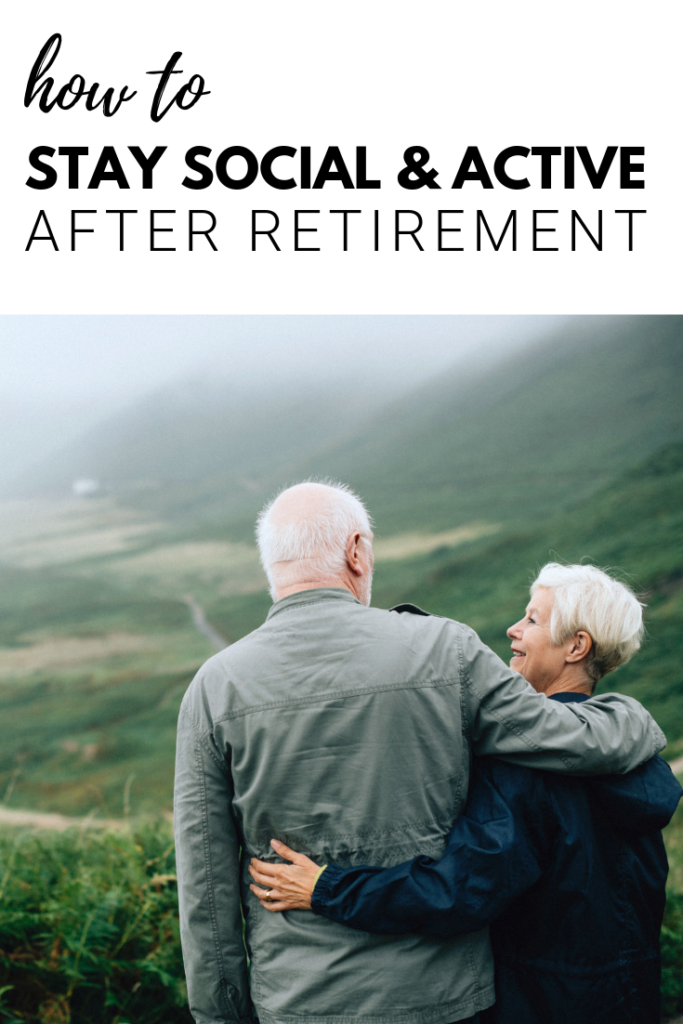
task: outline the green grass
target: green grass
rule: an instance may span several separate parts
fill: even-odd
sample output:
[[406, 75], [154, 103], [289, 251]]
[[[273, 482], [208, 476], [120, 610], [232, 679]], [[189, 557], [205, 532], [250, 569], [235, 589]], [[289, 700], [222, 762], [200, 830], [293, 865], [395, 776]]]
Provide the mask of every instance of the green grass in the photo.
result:
[[0, 645], [21, 645], [25, 634], [36, 630], [65, 635], [91, 635], [119, 629], [141, 633], [159, 630], [171, 631], [186, 626], [188, 612], [178, 600], [151, 599], [146, 592], [122, 586], [98, 577], [91, 578], [64, 570], [45, 568], [30, 570], [0, 564]]
[[111, 677], [105, 685], [94, 687], [87, 678], [74, 682], [54, 682], [46, 687], [43, 682], [0, 688], [0, 711], [3, 723], [4, 740], [0, 753], [0, 785], [4, 789], [14, 782], [9, 806], [56, 810], [69, 814], [85, 814], [95, 810], [100, 817], [120, 817], [122, 813], [121, 794], [127, 780], [132, 778], [130, 798], [136, 813], [171, 810], [171, 803], [176, 724], [179, 706], [193, 673], [147, 675], [132, 671], [123, 678]]
[[72, 830], [61, 834], [0, 832], [0, 1021], [9, 1024], [189, 1024], [179, 936], [173, 843], [169, 826], [162, 823], [136, 830], [107, 833]]
[[664, 832], [670, 866], [667, 897], [667, 905], [661, 939], [662, 959], [662, 1009], [664, 1019], [683, 1014], [683, 804], [680, 804], [671, 823]]
[[[178, 599], [162, 598], [139, 587], [129, 588], [53, 570], [23, 570], [0, 568], [0, 645], [11, 653], [28, 653], [44, 644], [46, 665], [17, 673], [15, 678], [0, 678], [0, 800], [11, 785], [10, 806], [111, 817], [122, 815], [121, 794], [128, 778], [134, 776], [130, 791], [135, 813], [170, 810], [177, 714], [182, 696], [197, 668], [213, 649], [192, 627], [187, 607]], [[50, 648], [57, 654], [61, 640], [96, 644], [92, 656], [49, 667]], [[133, 640], [130, 652], [97, 654], [97, 644], [111, 636]], [[137, 638], [143, 643], [139, 650], [134, 647]]]

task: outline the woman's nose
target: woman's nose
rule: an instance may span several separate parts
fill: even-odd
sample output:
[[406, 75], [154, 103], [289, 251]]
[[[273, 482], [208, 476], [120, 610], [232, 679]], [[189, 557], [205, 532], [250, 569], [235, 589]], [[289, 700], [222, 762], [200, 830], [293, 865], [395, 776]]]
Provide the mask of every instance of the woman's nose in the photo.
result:
[[511, 640], [515, 635], [519, 635], [521, 622], [523, 620], [519, 620], [518, 622], [512, 625], [507, 629], [506, 634]]

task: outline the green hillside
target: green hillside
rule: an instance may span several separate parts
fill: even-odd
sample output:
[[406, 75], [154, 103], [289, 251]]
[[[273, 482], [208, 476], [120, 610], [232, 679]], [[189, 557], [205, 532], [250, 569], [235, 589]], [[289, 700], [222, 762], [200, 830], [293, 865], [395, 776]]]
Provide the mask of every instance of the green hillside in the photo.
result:
[[683, 317], [577, 317], [543, 343], [515, 355], [479, 379], [456, 373], [444, 376], [384, 410], [349, 438], [309, 461], [305, 468], [351, 481], [368, 501], [383, 532], [417, 528], [439, 530], [471, 520], [535, 522], [585, 498], [624, 469], [683, 432]]
[[273, 381], [238, 389], [229, 379], [191, 380], [166, 388], [106, 422], [15, 483], [21, 494], [67, 494], [75, 477], [95, 477], [116, 501], [160, 518], [175, 536], [251, 539], [255, 512], [279, 487], [311, 475], [332, 476], [348, 482], [365, 496], [385, 536], [406, 530], [440, 531], [474, 520], [523, 524], [540, 520], [589, 496], [620, 472], [683, 432], [683, 317], [576, 317], [543, 339], [490, 367], [487, 363], [458, 368], [393, 399], [357, 367], [353, 379], [318, 387], [305, 380], [280, 390]]
[[202, 522], [260, 506], [273, 480], [279, 481], [288, 470], [322, 445], [347, 435], [357, 421], [383, 406], [398, 390], [396, 382], [326, 380], [313, 387], [305, 378], [281, 387], [268, 378], [265, 367], [263, 380], [237, 381], [225, 376], [189, 378], [159, 390], [104, 421], [42, 463], [33, 466], [3, 486], [4, 496], [68, 495], [76, 478], [97, 479], [103, 492], [128, 505], [187, 525], [193, 533]]

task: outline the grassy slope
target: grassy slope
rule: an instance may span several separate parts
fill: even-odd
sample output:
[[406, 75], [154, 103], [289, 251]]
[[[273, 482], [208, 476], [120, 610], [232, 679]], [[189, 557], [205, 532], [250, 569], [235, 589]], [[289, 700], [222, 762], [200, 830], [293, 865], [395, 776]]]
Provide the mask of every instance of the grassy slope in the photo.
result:
[[381, 531], [392, 533], [413, 528], [439, 530], [473, 519], [534, 522], [584, 498], [661, 445], [683, 434], [683, 404], [680, 399], [683, 376], [683, 317], [602, 318], [578, 318], [544, 344], [517, 355], [480, 379], [465, 379], [448, 374], [388, 408], [342, 444], [320, 453], [301, 468], [331, 474], [356, 485], [376, 515]]
[[75, 478], [96, 478], [107, 493], [140, 510], [148, 509], [187, 528], [194, 539], [203, 522], [224, 519], [227, 512], [256, 510], [290, 465], [295, 465], [322, 444], [345, 435], [357, 420], [381, 407], [399, 388], [389, 382], [384, 388], [368, 382], [323, 382], [316, 391], [304, 378], [284, 389], [255, 379], [240, 388], [231, 378], [191, 379], [161, 389], [93, 428], [41, 464], [35, 465], [1, 488], [5, 495], [68, 495]]
[[2, 568], [0, 575], [0, 641], [5, 648], [30, 655], [42, 638], [59, 653], [59, 641], [67, 637], [78, 654], [78, 643], [113, 635], [132, 639], [131, 650], [111, 651], [51, 667], [31, 668], [0, 684], [0, 797], [12, 786], [11, 805], [80, 813], [96, 810], [101, 816], [121, 816], [125, 786], [132, 774], [132, 800], [135, 810], [157, 811], [169, 808], [176, 720], [180, 700], [196, 668], [212, 650], [188, 625], [188, 611], [181, 602], [53, 570], [30, 571]]
[[278, 487], [309, 475], [335, 476], [352, 484], [366, 497], [384, 534], [414, 530], [442, 531], [472, 520], [534, 522], [588, 496], [622, 470], [683, 432], [683, 317], [577, 317], [544, 340], [494, 368], [446, 373], [390, 403], [362, 381], [320, 393], [302, 384], [299, 392], [232, 394], [230, 382], [190, 383], [162, 391], [99, 427], [23, 479], [23, 488], [34, 494], [47, 487], [64, 493], [76, 476], [93, 476], [103, 480], [114, 497], [162, 518], [168, 530], [186, 538], [252, 539], [254, 513]]

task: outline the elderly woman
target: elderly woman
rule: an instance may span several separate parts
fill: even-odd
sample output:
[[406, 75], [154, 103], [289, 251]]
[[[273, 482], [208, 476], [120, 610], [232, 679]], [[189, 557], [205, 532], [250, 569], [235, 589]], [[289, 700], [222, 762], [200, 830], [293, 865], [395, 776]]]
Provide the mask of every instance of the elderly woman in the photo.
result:
[[[681, 788], [665, 762], [657, 756], [627, 775], [582, 778], [554, 775], [486, 757], [477, 762], [466, 809], [449, 834], [445, 853], [439, 862], [424, 855], [391, 868], [323, 866], [273, 840], [273, 849], [291, 865], [252, 861], [253, 890], [268, 911], [308, 910], [363, 931], [392, 934], [409, 932], [444, 938], [490, 925], [496, 968], [496, 1005], [479, 1016], [482, 1024], [654, 1024], [659, 1020], [659, 933], [664, 909], [667, 862], [661, 834], [680, 798]], [[523, 618], [507, 631], [512, 641], [512, 666], [549, 699], [567, 702], [586, 700], [604, 675], [628, 661], [640, 646], [643, 632], [641, 605], [626, 586], [594, 566], [549, 564], [542, 569], [531, 588], [531, 599]]]

